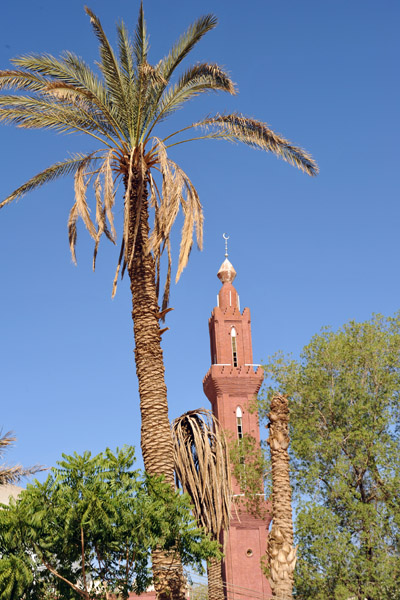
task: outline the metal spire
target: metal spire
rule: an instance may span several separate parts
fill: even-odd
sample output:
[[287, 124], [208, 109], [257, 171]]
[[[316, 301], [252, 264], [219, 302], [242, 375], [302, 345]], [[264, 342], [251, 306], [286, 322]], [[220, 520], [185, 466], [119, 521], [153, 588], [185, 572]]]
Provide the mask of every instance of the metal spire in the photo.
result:
[[225, 259], [218, 272], [217, 276], [223, 283], [227, 282], [232, 283], [236, 276], [236, 272], [234, 268], [230, 262], [228, 258], [228, 242], [229, 236], [225, 233], [223, 233], [223, 238], [225, 241]]
[[225, 233], [224, 232], [222, 237], [223, 237], [225, 241], [225, 256], [227, 259], [228, 255], [228, 240], [230, 236], [229, 236]]

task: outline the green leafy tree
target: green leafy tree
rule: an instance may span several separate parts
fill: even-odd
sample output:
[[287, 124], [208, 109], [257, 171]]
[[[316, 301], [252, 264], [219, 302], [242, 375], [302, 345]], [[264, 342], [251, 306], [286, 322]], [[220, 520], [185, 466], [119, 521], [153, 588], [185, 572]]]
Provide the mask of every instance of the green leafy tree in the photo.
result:
[[[118, 26], [118, 50], [114, 52], [98, 18], [90, 9], [85, 8], [99, 43], [100, 56], [99, 73], [70, 51], [57, 58], [50, 55], [29, 54], [12, 60], [14, 68], [0, 71], [0, 89], [18, 92], [0, 95], [0, 121], [21, 127], [47, 129], [63, 133], [84, 133], [97, 143], [89, 153], [75, 155], [52, 165], [19, 187], [0, 204], [0, 208], [49, 182], [67, 175], [74, 175], [75, 201], [71, 209], [68, 224], [71, 251], [74, 261], [78, 217], [82, 219], [94, 241], [94, 267], [101, 235], [116, 243], [114, 220], [115, 185], [121, 181], [124, 189], [123, 209], [124, 215], [119, 260], [114, 285], [114, 292], [119, 273], [127, 272], [130, 280], [135, 343], [135, 357], [139, 388], [142, 424], [141, 444], [145, 468], [148, 473], [162, 475], [173, 485], [173, 457], [161, 341], [161, 324], [167, 311], [171, 274], [170, 234], [180, 208], [184, 217], [177, 273], [177, 280], [188, 260], [196, 227], [197, 245], [202, 246], [202, 209], [197, 192], [186, 174], [167, 154], [176, 145], [203, 139], [216, 139], [242, 143], [274, 154], [310, 175], [315, 175], [318, 169], [311, 156], [268, 128], [266, 124], [236, 113], [211, 116], [191, 124], [160, 139], [156, 134], [159, 124], [196, 96], [210, 91], [236, 94], [235, 86], [229, 76], [216, 64], [199, 63], [189, 68], [174, 80], [176, 70], [194, 47], [218, 23], [214, 15], [207, 15], [194, 22], [172, 47], [169, 53], [153, 67], [148, 61], [149, 43], [142, 6], [132, 42], [123, 23]], [[176, 597], [184, 598], [179, 566], [166, 569], [171, 562], [169, 558], [155, 555], [153, 561], [160, 594], [164, 588], [174, 589]], [[159, 306], [160, 260], [165, 250], [168, 266], [161, 311]], [[87, 198], [89, 183], [94, 187], [95, 220], [91, 218]]]
[[[296, 523], [299, 559], [295, 579], [297, 593], [300, 598], [318, 600], [397, 600], [400, 596], [398, 583], [400, 579], [400, 446], [399, 438], [400, 412], [400, 312], [393, 317], [385, 318], [379, 315], [364, 323], [350, 322], [336, 332], [325, 329], [304, 348], [299, 362], [277, 354], [266, 367], [266, 372], [275, 382], [268, 391], [271, 395], [274, 387], [290, 399], [291, 450], [293, 463], [292, 480], [300, 502]], [[268, 393], [260, 401], [262, 416], [268, 411]]]
[[133, 470], [134, 450], [131, 446], [113, 453], [109, 449], [93, 458], [88, 451], [82, 455], [64, 456], [43, 484], [37, 481], [20, 494], [19, 499], [0, 511], [0, 597], [4, 600], [37, 600], [48, 597], [70, 600], [80, 598], [87, 600], [110, 598], [111, 593], [120, 598], [127, 598], [130, 591], [143, 592], [151, 581], [151, 573], [148, 568], [151, 552], [155, 548], [179, 553], [184, 564], [190, 564], [202, 571], [201, 561], [219, 555], [217, 542], [211, 542], [194, 522], [188, 498], [173, 491], [170, 485], [153, 476], [140, 477], [139, 471]]
[[225, 433], [229, 443], [229, 457], [233, 476], [238, 483], [242, 494], [233, 499], [239, 511], [243, 510], [257, 517], [266, 518], [269, 511], [265, 501], [266, 491], [269, 492], [269, 479], [267, 475], [267, 471], [269, 464], [266, 460], [259, 443], [252, 435], [245, 433], [239, 441], [230, 431]]

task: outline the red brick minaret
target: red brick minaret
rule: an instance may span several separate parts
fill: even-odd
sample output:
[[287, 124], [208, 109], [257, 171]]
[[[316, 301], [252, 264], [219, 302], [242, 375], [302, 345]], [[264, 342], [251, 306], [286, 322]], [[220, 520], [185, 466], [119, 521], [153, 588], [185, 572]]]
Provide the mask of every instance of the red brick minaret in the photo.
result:
[[[239, 441], [246, 434], [250, 434], [259, 444], [260, 440], [259, 426], [257, 414], [248, 410], [263, 381], [263, 371], [261, 367], [253, 364], [250, 318], [250, 312], [247, 307], [240, 313], [239, 297], [232, 283], [237, 274], [227, 257], [217, 274], [222, 283], [218, 298], [218, 306], [214, 308], [209, 323], [211, 351], [211, 366], [203, 381], [204, 391], [211, 403], [213, 413], [218, 419], [223, 430], [231, 433], [232, 438]], [[267, 512], [260, 516], [255, 516], [247, 512], [243, 505], [233, 501], [230, 528], [225, 545], [223, 567], [223, 574], [227, 600], [242, 600], [246, 598], [255, 598], [262, 599], [271, 597], [271, 589], [260, 565], [261, 558], [266, 552], [268, 528], [271, 518]], [[233, 478], [233, 498], [240, 496], [241, 491], [239, 483]], [[260, 493], [263, 484], [260, 480]]]

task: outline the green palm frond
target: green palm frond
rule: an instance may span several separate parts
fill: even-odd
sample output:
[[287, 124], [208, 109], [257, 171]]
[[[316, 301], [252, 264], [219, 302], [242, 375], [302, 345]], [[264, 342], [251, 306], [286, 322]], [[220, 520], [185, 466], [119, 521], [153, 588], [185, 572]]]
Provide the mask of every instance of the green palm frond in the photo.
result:
[[153, 121], [147, 133], [147, 138], [149, 137], [155, 125], [180, 108], [186, 102], [202, 93], [213, 91], [224, 91], [232, 95], [236, 95], [236, 90], [235, 85], [227, 73], [222, 70], [217, 64], [211, 64], [204, 63], [193, 66], [182, 75], [176, 84], [167, 88], [164, 93], [162, 98], [157, 106], [156, 113], [152, 115]]
[[121, 115], [125, 117], [125, 121], [129, 114], [126, 84], [122, 75], [121, 70], [113, 50], [97, 16], [86, 6], [84, 11], [89, 15], [92, 27], [96, 36], [100, 43], [100, 53], [101, 61], [100, 66], [109, 92], [113, 101], [117, 105]]
[[47, 102], [39, 103], [47, 109], [45, 112], [40, 110], [35, 99], [16, 97], [12, 98], [0, 97], [0, 121], [17, 124], [19, 127], [30, 128], [49, 128], [64, 132], [77, 131], [84, 131], [88, 133], [97, 129], [93, 123], [87, 119], [82, 118], [73, 112], [57, 107], [57, 110], [51, 110], [51, 103]]
[[93, 96], [106, 99], [106, 89], [103, 83], [83, 60], [78, 57], [71, 52], [67, 51], [58, 59], [49, 54], [32, 54], [20, 56], [11, 60], [12, 63], [26, 70], [27, 73], [32, 72], [73, 86], [79, 89], [91, 92]]
[[31, 77], [29, 71], [49, 79], [49, 81], [56, 82], [70, 86], [93, 102], [104, 115], [105, 120], [109, 120], [111, 126], [112, 126], [118, 137], [124, 136], [123, 119], [116, 106], [109, 101], [108, 93], [104, 84], [88, 66], [84, 61], [71, 52], [65, 52], [63, 56], [59, 59], [48, 54], [40, 55], [32, 54], [18, 57], [11, 60], [14, 64], [27, 70], [26, 77]]
[[235, 142], [242, 142], [252, 147], [271, 152], [282, 159], [310, 175], [314, 176], [318, 174], [318, 167], [311, 155], [301, 148], [294, 146], [287, 140], [278, 134], [274, 132], [264, 123], [244, 116], [238, 113], [224, 115], [218, 115], [207, 118], [202, 121], [195, 123], [193, 127], [201, 127], [210, 128], [216, 132], [220, 138]]
[[204, 36], [208, 32], [216, 27], [218, 21], [214, 15], [210, 14], [198, 18], [178, 40], [171, 49], [169, 53], [161, 62], [158, 66], [163, 77], [168, 83], [174, 71], [195, 46]]
[[126, 133], [127, 129], [123, 116], [117, 105], [110, 101], [110, 97], [106, 87], [82, 60], [71, 52], [66, 52], [64, 56], [65, 64], [76, 73], [77, 78], [85, 88], [82, 92], [88, 91], [86, 94], [104, 114], [105, 118], [113, 128], [118, 138], [121, 139], [121, 136], [127, 139]]
[[130, 85], [134, 83], [135, 77], [134, 65], [133, 58], [133, 49], [124, 22], [121, 21], [117, 26], [118, 40], [119, 54], [119, 58], [120, 64], [125, 75]]
[[4, 95], [0, 96], [0, 107], [8, 108], [9, 107], [19, 110], [25, 110], [27, 114], [31, 114], [40, 113], [44, 115], [49, 114], [55, 115], [58, 113], [72, 118], [74, 114], [79, 117], [79, 119], [82, 123], [86, 122], [89, 130], [94, 130], [98, 129], [99, 133], [103, 133], [106, 137], [111, 130], [101, 111], [98, 111], [90, 100], [82, 96], [72, 87], [64, 84], [60, 86], [58, 83], [49, 83], [46, 90], [41, 94], [31, 96], [13, 95]]
[[217, 19], [212, 13], [198, 18], [179, 39], [173, 46], [167, 56], [157, 64], [157, 69], [165, 83], [160, 84], [154, 92], [153, 99], [153, 109], [148, 116], [147, 123], [151, 123], [157, 110], [158, 104], [175, 70], [184, 59], [201, 39], [211, 30], [217, 26]]
[[52, 99], [59, 106], [69, 109], [81, 111], [88, 118], [95, 121], [99, 129], [103, 131], [104, 135], [115, 136], [115, 130], [110, 123], [108, 118], [106, 119], [103, 111], [99, 109], [90, 96], [71, 86], [64, 83], [52, 82], [48, 84], [47, 88], [40, 97], [46, 100]]
[[122, 74], [125, 84], [126, 91], [129, 110], [129, 123], [126, 125], [132, 140], [134, 130], [133, 107], [133, 93], [136, 77], [133, 58], [133, 49], [124, 23], [122, 21], [117, 27], [118, 36], [119, 58]]
[[0, 204], [0, 209], [11, 202], [22, 197], [29, 192], [61, 177], [73, 174], [75, 174], [79, 168], [81, 168], [83, 164], [95, 164], [99, 159], [98, 152], [94, 152], [86, 155], [80, 154], [76, 154], [70, 158], [64, 161], [56, 163], [33, 177], [24, 184], [18, 188], [3, 201]]
[[[62, 103], [52, 102], [41, 98], [17, 96], [0, 96], [0, 122], [15, 123], [18, 127], [27, 128], [37, 128], [52, 129], [64, 133], [76, 132], [85, 133], [98, 140], [106, 146], [111, 147], [115, 144], [114, 140], [96, 119], [93, 114], [87, 112], [77, 105], [69, 106]], [[107, 141], [108, 138], [112, 145]]]
[[149, 47], [149, 43], [146, 30], [146, 25], [144, 17], [143, 6], [143, 2], [141, 2], [139, 13], [138, 20], [135, 31], [135, 37], [133, 49], [133, 53], [135, 57], [136, 61], [136, 66], [137, 68], [143, 63], [147, 62], [147, 56]]

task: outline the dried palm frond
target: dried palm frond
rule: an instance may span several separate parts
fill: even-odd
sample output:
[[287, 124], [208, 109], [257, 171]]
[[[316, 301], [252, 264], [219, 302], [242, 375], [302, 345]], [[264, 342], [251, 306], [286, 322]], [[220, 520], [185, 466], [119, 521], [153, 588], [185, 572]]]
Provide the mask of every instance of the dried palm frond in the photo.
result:
[[[149, 240], [149, 250], [153, 251], [156, 258], [162, 254], [162, 250], [165, 246], [165, 242], [169, 241], [172, 228], [181, 206], [184, 218], [176, 279], [177, 282], [188, 261], [193, 242], [193, 230], [195, 226], [198, 247], [202, 249], [203, 216], [202, 209], [197, 192], [186, 173], [174, 162], [168, 158], [165, 145], [160, 139], [154, 137], [153, 158], [159, 166], [162, 177], [163, 188], [159, 206], [156, 213], [154, 227]], [[186, 199], [182, 192], [186, 190]]]
[[68, 225], [68, 236], [70, 248], [72, 259], [75, 265], [77, 264], [75, 248], [76, 248], [77, 234], [77, 229], [76, 222], [77, 224], [78, 214], [77, 204], [76, 201], [73, 205], [69, 214]]
[[[10, 467], [4, 464], [0, 465], [0, 485], [14, 484], [24, 477], [31, 475], [43, 470], [45, 469], [38, 465], [28, 468], [24, 468], [20, 465], [17, 465]], [[10, 432], [8, 432], [0, 437], [0, 457], [2, 457], [6, 448], [11, 446], [16, 440], [15, 436]]]
[[231, 489], [230, 468], [226, 441], [217, 421], [210, 411], [205, 409], [199, 409], [186, 413], [173, 421], [172, 426], [176, 478], [185, 492], [189, 494], [193, 504], [195, 516], [200, 526], [204, 528], [214, 539], [218, 539], [221, 531], [229, 528], [230, 517]]
[[81, 217], [85, 225], [93, 239], [96, 240], [96, 230], [93, 222], [90, 217], [90, 211], [86, 199], [86, 192], [89, 181], [86, 177], [87, 163], [83, 162], [79, 167], [75, 173], [74, 186], [76, 204], [78, 213]]
[[274, 132], [264, 123], [244, 116], [239, 113], [223, 115], [216, 114], [216, 116], [207, 118], [202, 121], [195, 123], [193, 127], [202, 127], [214, 129], [222, 139], [244, 143], [252, 147], [272, 152], [282, 159], [310, 175], [314, 176], [318, 174], [318, 167], [311, 155], [301, 148], [294, 146], [287, 140], [278, 134]]

